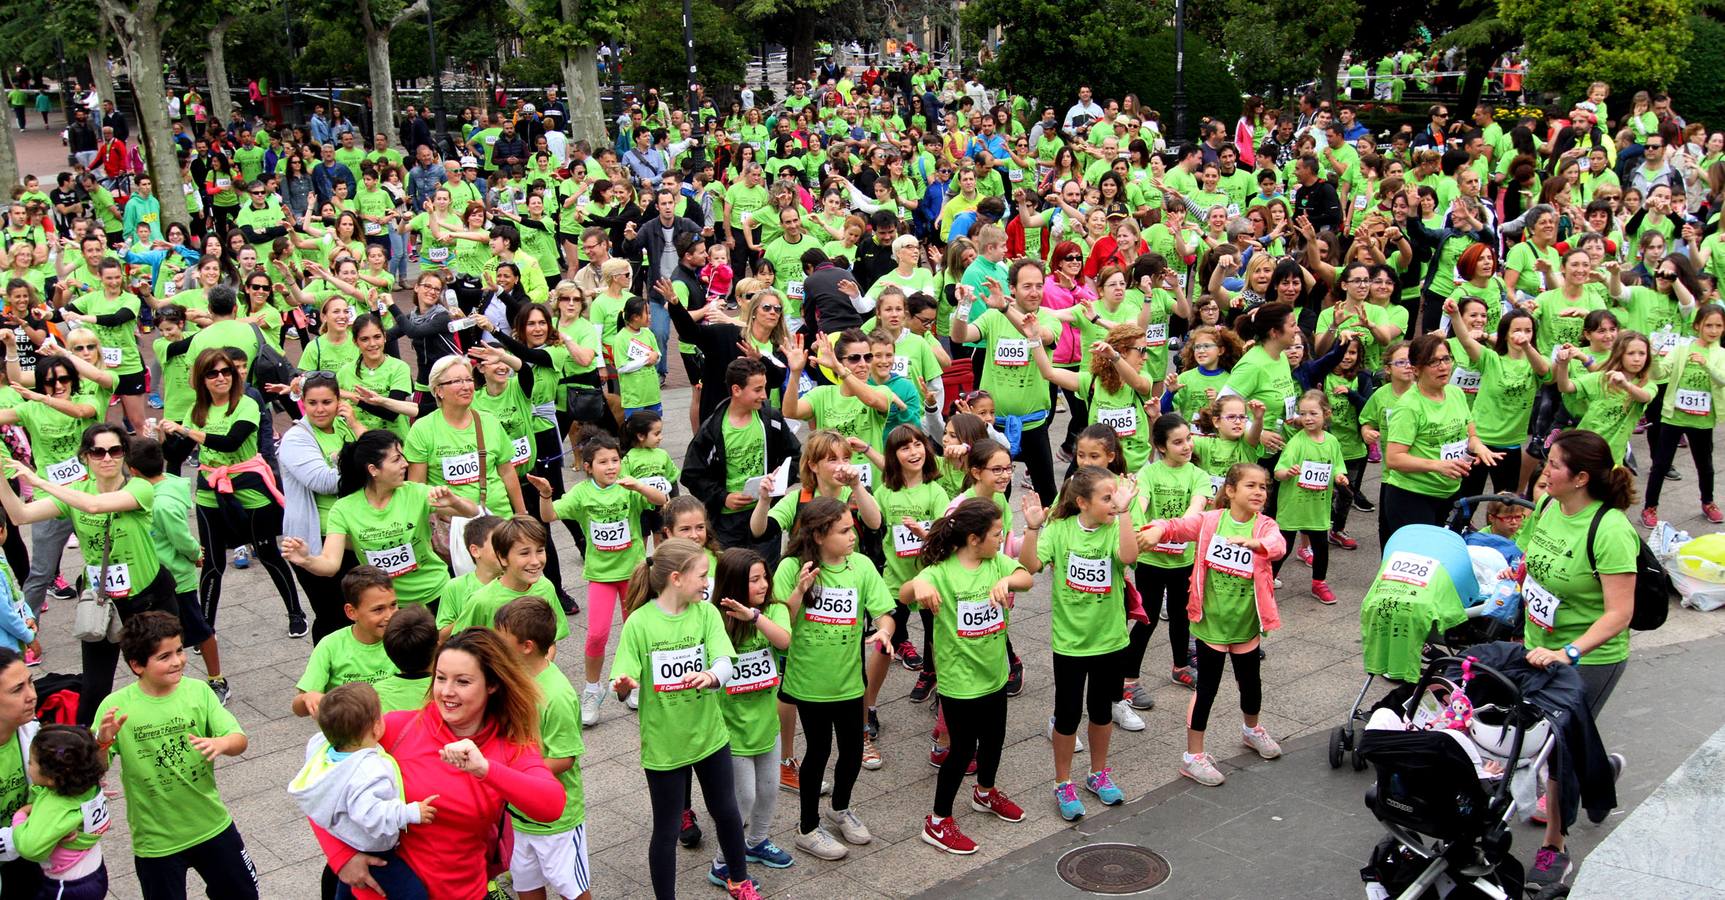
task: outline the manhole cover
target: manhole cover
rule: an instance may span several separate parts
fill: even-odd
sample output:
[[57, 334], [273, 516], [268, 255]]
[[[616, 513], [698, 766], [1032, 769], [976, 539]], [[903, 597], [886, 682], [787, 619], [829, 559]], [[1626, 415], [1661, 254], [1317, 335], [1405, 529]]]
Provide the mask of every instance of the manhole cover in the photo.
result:
[[1072, 850], [1061, 857], [1057, 864], [1057, 873], [1068, 884], [1087, 892], [1118, 895], [1139, 893], [1159, 886], [1169, 878], [1171, 871], [1169, 863], [1158, 854], [1144, 847], [1120, 843], [1091, 844]]

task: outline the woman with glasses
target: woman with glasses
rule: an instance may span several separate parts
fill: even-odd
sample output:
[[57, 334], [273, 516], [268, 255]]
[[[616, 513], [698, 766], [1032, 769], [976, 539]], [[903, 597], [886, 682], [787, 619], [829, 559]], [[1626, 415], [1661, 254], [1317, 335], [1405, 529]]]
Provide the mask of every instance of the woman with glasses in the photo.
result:
[[411, 425], [403, 451], [409, 463], [409, 480], [435, 487], [449, 487], [454, 494], [498, 515], [524, 513], [520, 482], [512, 460], [512, 442], [496, 417], [484, 414], [472, 408], [476, 386], [473, 366], [464, 356], [448, 355], [432, 366], [429, 380], [437, 408]]
[[464, 343], [471, 342], [465, 330], [451, 331], [451, 324], [460, 320], [444, 302], [445, 276], [436, 270], [422, 270], [415, 283], [413, 305], [410, 311], [395, 310], [395, 324], [389, 329], [388, 338], [408, 337], [419, 366], [419, 374], [414, 386], [419, 393], [420, 416], [426, 414], [436, 406], [431, 396], [430, 371], [442, 358], [460, 354]]
[[[343, 400], [337, 380], [324, 371], [307, 374], [300, 390], [303, 417], [283, 434], [278, 454], [285, 497], [284, 533], [301, 536], [310, 556], [320, 555], [330, 508], [338, 498], [339, 476], [338, 459], [344, 447], [368, 430], [349, 403]], [[294, 573], [312, 608], [315, 617], [311, 631], [313, 643], [349, 624], [343, 609], [343, 597], [338, 576], [318, 576], [302, 566], [295, 566]]]
[[[1152, 399], [1156, 382], [1145, 375], [1144, 361], [1149, 351], [1142, 326], [1129, 322], [1110, 326], [1102, 337], [1089, 347], [1088, 364], [1081, 373], [1054, 368], [1044, 347], [1033, 341], [1032, 352], [1042, 376], [1061, 389], [1084, 396], [1088, 424], [1103, 424], [1112, 428], [1117, 436], [1128, 472], [1136, 472], [1147, 463], [1150, 450], [1150, 426], [1154, 419], [1145, 404]], [[1078, 468], [1075, 460], [1070, 469]]]
[[1502, 457], [1480, 441], [1463, 390], [1450, 382], [1455, 361], [1447, 339], [1439, 333], [1426, 333], [1410, 343], [1408, 358], [1415, 372], [1414, 387], [1399, 399], [1384, 431], [1384, 483], [1378, 507], [1380, 546], [1385, 545], [1400, 526], [1412, 524], [1442, 525], [1464, 480], [1477, 462], [1496, 467]]
[[192, 385], [196, 399], [185, 424], [166, 420], [160, 425], [163, 436], [187, 438], [199, 446], [199, 469], [195, 502], [205, 562], [199, 581], [199, 598], [209, 625], [215, 625], [229, 548], [251, 545], [254, 559], [265, 568], [281, 597], [288, 616], [290, 637], [302, 637], [309, 631], [296, 588], [275, 542], [282, 535], [284, 499], [275, 482], [274, 472], [258, 450], [262, 409], [245, 391], [244, 374], [222, 349], [208, 348], [199, 353], [192, 365]]

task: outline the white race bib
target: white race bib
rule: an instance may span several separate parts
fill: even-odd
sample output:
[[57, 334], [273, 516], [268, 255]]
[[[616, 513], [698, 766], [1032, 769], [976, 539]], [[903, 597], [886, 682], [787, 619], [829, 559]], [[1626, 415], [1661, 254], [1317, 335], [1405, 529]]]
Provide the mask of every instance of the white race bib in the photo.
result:
[[401, 576], [416, 570], [418, 566], [416, 555], [410, 542], [381, 550], [364, 550], [363, 555], [367, 564], [375, 567], [383, 571], [392, 578]]
[[1298, 486], [1304, 489], [1315, 490], [1325, 490], [1330, 486], [1333, 464], [1307, 460], [1302, 463], [1298, 479]]
[[628, 548], [632, 542], [631, 528], [627, 519], [609, 522], [592, 521], [589, 525], [589, 539], [595, 549], [606, 551], [619, 551]]
[[510, 462], [514, 465], [519, 465], [526, 462], [532, 451], [532, 439], [528, 437], [519, 437], [512, 439], [513, 452]]
[[1297, 396], [1289, 396], [1284, 398], [1284, 408], [1282, 418], [1284, 422], [1294, 420], [1297, 414]]
[[995, 365], [1010, 367], [1020, 367], [1029, 365], [1032, 353], [1030, 339], [1001, 339], [997, 340], [992, 360]]
[[772, 652], [770, 648], [762, 648], [757, 650], [741, 654], [737, 657], [735, 665], [735, 674], [730, 684], [726, 686], [726, 692], [733, 695], [755, 692], [772, 688], [779, 684], [780, 678]]
[[1524, 581], [1522, 590], [1528, 618], [1537, 626], [1548, 632], [1553, 631], [1556, 614], [1562, 600], [1539, 584], [1530, 574]]
[[1100, 408], [1097, 412], [1097, 423], [1106, 425], [1113, 429], [1118, 436], [1124, 437], [1136, 434], [1138, 425], [1137, 413], [1135, 408]]
[[1069, 552], [1066, 567], [1065, 582], [1067, 587], [1080, 592], [1100, 594], [1110, 592], [1112, 584], [1112, 561], [1107, 558], [1088, 558]]
[[479, 454], [475, 451], [469, 453], [441, 458], [444, 480], [447, 485], [461, 485], [477, 483], [481, 477]]
[[64, 485], [80, 481], [86, 477], [86, 470], [79, 459], [75, 457], [63, 461], [47, 465], [44, 474], [53, 484]]
[[231, 178], [217, 178], [214, 183], [219, 190], [225, 190], [231, 187], [233, 183]]
[[368, 221], [364, 223], [364, 233], [369, 236], [376, 236], [383, 234], [383, 227], [381, 223]]
[[900, 355], [894, 355], [891, 370], [891, 375], [901, 377], [908, 377], [909, 361], [908, 357]]
[[115, 598], [122, 598], [131, 595], [133, 586], [131, 582], [128, 563], [110, 560], [105, 583], [102, 578], [102, 567], [98, 565], [86, 565], [86, 574], [88, 582], [93, 588], [100, 583], [103, 594]]
[[1024, 175], [1023, 171], [1015, 168], [1010, 170], [1008, 174], [1009, 181], [1016, 183], [1023, 181]]
[[1355, 210], [1362, 211], [1366, 209], [1369, 201], [1366, 195], [1363, 192], [1355, 197], [1353, 205]]
[[101, 350], [101, 359], [104, 365], [108, 367], [115, 367], [121, 364], [123, 357], [123, 351], [117, 347], [103, 347]]
[[1243, 545], [1231, 542], [1218, 535], [1213, 535], [1205, 554], [1205, 563], [1210, 567], [1228, 574], [1243, 578], [1252, 578], [1255, 555], [1253, 550]]
[[635, 340], [631, 340], [627, 346], [626, 351], [626, 358], [630, 361], [636, 361], [648, 359], [653, 349], [641, 341]]
[[1398, 551], [1390, 555], [1380, 577], [1386, 580], [1401, 582], [1419, 587], [1426, 587], [1430, 585], [1432, 576], [1438, 569], [1439, 563], [1433, 558], [1404, 551]]
[[1454, 369], [1450, 383], [1460, 388], [1465, 392], [1471, 394], [1478, 394], [1482, 377], [1479, 371], [1458, 367]]
[[451, 256], [451, 250], [446, 247], [432, 246], [426, 248], [426, 259], [433, 264], [441, 265], [447, 263]]
[[[921, 555], [925, 543], [923, 538], [910, 528], [902, 524], [897, 524], [892, 527], [895, 554], [900, 557], [915, 557]], [[923, 521], [918, 523], [922, 529], [928, 529], [932, 523], [928, 521]]]
[[805, 296], [804, 287], [804, 282], [801, 280], [795, 280], [787, 283], [786, 290], [786, 295], [788, 299], [802, 300]]
[[1164, 346], [1167, 342], [1167, 323], [1153, 323], [1147, 326], [1146, 333], [1147, 344], [1153, 347]]
[[873, 490], [873, 468], [871, 464], [865, 460], [855, 464], [858, 475], [858, 484], [865, 489]]
[[1680, 389], [1675, 392], [1674, 403], [1674, 409], [1688, 414], [1705, 416], [1711, 412], [1711, 392], [1706, 390], [1694, 390]]
[[1220, 489], [1225, 484], [1226, 478], [1224, 475], [1210, 475], [1210, 492], [1211, 496], [1215, 496]]
[[641, 483], [669, 496], [672, 491], [672, 487], [669, 481], [665, 478], [661, 476], [650, 476], [641, 479]]
[[988, 600], [976, 601], [959, 600], [956, 611], [958, 636], [965, 638], [977, 638], [997, 633], [1006, 627], [1004, 610], [993, 605]]
[[80, 804], [80, 811], [82, 819], [81, 829], [83, 833], [96, 834], [105, 833], [111, 822], [106, 795], [99, 789], [92, 798]]
[[1165, 542], [1157, 543], [1153, 548], [1154, 552], [1162, 553], [1172, 555], [1179, 555], [1184, 554], [1190, 545], [1190, 542]]
[[654, 692], [664, 692], [685, 690], [687, 686], [682, 683], [686, 675], [705, 671], [705, 661], [704, 645], [698, 644], [691, 647], [673, 650], [656, 650], [651, 652], [650, 661], [652, 668], [653, 686]]
[[1440, 460], [1446, 461], [1466, 459], [1469, 457], [1468, 446], [1468, 441], [1464, 439], [1443, 444], [1440, 447]]
[[823, 587], [817, 586], [811, 589], [804, 602], [803, 613], [805, 619], [812, 622], [835, 625], [853, 625], [857, 623], [858, 593], [857, 588], [845, 587]]
[[1675, 348], [1679, 339], [1679, 334], [1667, 329], [1655, 332], [1650, 336], [1651, 350], [1660, 355], [1666, 355]]

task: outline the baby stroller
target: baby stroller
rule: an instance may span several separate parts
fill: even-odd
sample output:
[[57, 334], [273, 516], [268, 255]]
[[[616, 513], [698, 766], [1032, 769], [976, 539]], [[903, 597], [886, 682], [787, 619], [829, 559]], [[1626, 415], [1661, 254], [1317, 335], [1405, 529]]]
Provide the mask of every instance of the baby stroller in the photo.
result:
[[1500, 672], [1470, 659], [1447, 656], [1433, 659], [1404, 699], [1378, 708], [1360, 740], [1361, 753], [1376, 770], [1377, 782], [1366, 791], [1365, 803], [1390, 834], [1374, 848], [1371, 862], [1360, 871], [1370, 896], [1418, 900], [1428, 897], [1487, 897], [1503, 900], [1522, 896], [1525, 871], [1510, 854], [1516, 801], [1510, 787], [1516, 771], [1537, 772], [1555, 745], [1556, 735], [1542, 711], [1524, 700], [1520, 688]]
[[[1356, 749], [1356, 727], [1369, 713], [1362, 704], [1378, 677], [1405, 684], [1417, 681], [1423, 664], [1439, 645], [1446, 651], [1494, 636], [1494, 628], [1475, 628], [1476, 621], [1515, 622], [1520, 614], [1520, 586], [1511, 580], [1498, 581], [1496, 575], [1510, 566], [1496, 551], [1477, 552], [1458, 531], [1430, 525], [1409, 525], [1397, 531], [1386, 546], [1378, 575], [1363, 601], [1360, 614], [1365, 681], [1351, 706], [1345, 723], [1331, 730], [1328, 758], [1331, 768], [1338, 768], [1351, 751], [1354, 771], [1363, 771], [1367, 763]], [[1475, 556], [1487, 557], [1491, 562], [1477, 563]]]

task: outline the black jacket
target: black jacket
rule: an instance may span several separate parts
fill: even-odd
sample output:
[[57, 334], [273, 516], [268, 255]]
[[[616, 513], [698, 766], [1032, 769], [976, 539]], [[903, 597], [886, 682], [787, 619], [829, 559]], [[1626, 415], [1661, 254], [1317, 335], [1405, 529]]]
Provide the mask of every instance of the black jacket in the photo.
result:
[[1310, 185], [1298, 188], [1295, 195], [1296, 215], [1306, 215], [1315, 230], [1328, 229], [1339, 232], [1342, 224], [1342, 212], [1339, 197], [1334, 186], [1325, 180], [1319, 179]]
[[[702, 423], [688, 444], [681, 482], [690, 494], [704, 500], [714, 535], [722, 547], [747, 547], [760, 552], [772, 570], [779, 555], [780, 531], [769, 519], [768, 532], [758, 539], [752, 536], [749, 526], [750, 510], [729, 511], [725, 505], [728, 469], [723, 431], [724, 418], [730, 402], [728, 396]], [[764, 406], [758, 412], [765, 431], [765, 455], [764, 472], [770, 474], [787, 459], [791, 460], [789, 479], [794, 484], [797, 480], [801, 445], [794, 432], [778, 410]], [[722, 383], [712, 387], [722, 389]]]
[[[635, 237], [623, 243], [622, 257], [636, 261], [645, 252], [649, 286], [657, 280], [657, 267], [661, 252], [665, 244], [664, 229], [656, 212], [646, 222], [637, 222]], [[689, 218], [675, 217], [672, 224], [673, 240], [676, 234], [687, 233], [699, 239], [701, 235], [701, 227]], [[692, 292], [689, 299], [692, 307], [697, 308], [704, 303], [704, 291], [699, 299]]]
[[870, 239], [862, 242], [857, 249], [853, 272], [861, 290], [867, 293], [881, 276], [896, 269], [896, 262], [890, 245], [880, 245], [877, 240]]
[[808, 275], [804, 283], [805, 297], [804, 312], [812, 328], [826, 334], [832, 334], [851, 328], [860, 328], [869, 316], [857, 311], [848, 296], [838, 287], [841, 282], [856, 279], [849, 269], [836, 264], [822, 266]]

